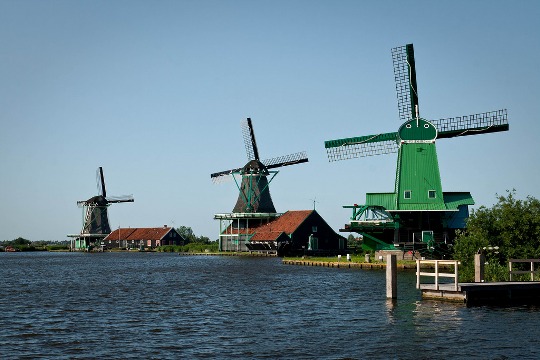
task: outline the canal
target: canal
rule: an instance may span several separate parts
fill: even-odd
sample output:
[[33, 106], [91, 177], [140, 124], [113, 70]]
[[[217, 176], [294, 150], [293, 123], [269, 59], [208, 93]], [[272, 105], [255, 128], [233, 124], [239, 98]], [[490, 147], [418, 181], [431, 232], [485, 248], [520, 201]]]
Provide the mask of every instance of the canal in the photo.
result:
[[523, 306], [500, 308], [482, 307], [468, 308], [460, 304], [421, 300], [415, 285], [414, 271], [398, 272], [398, 301], [387, 301], [385, 290], [385, 271], [284, 265], [279, 258], [222, 257], [218, 256], [180, 256], [168, 253], [0, 253], [0, 359], [87, 359], [91, 358], [154, 359], [204, 358], [225, 359], [457, 359], [471, 358], [492, 359], [540, 359], [539, 327], [540, 308]]

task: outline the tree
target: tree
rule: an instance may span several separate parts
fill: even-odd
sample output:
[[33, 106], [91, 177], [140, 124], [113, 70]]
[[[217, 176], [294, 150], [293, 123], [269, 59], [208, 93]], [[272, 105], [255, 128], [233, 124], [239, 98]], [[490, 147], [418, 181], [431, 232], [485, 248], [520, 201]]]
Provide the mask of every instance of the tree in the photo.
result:
[[7, 246], [27, 246], [31, 244], [32, 243], [30, 240], [20, 237], [16, 238], [16, 239], [8, 241], [4, 241], [3, 244]]
[[192, 242], [196, 241], [196, 237], [191, 227], [183, 226], [181, 226], [176, 229], [179, 234], [184, 238], [186, 244]]
[[208, 237], [204, 236], [200, 235], [202, 236], [197, 237], [195, 241], [195, 242], [204, 244], [208, 244], [210, 243], [210, 239]]
[[191, 227], [183, 226], [178, 227], [180, 228], [176, 228], [177, 232], [185, 239], [185, 244], [192, 243], [198, 243], [207, 244], [211, 243], [210, 239], [208, 237], [204, 236], [196, 236]]
[[540, 258], [540, 201], [530, 195], [524, 200], [516, 199], [516, 191], [507, 191], [507, 196], [496, 195], [498, 202], [491, 208], [481, 207], [472, 213], [468, 220], [466, 230], [458, 234], [454, 248], [454, 259], [461, 261], [460, 272], [462, 281], [471, 281], [474, 277], [474, 254], [490, 247], [498, 247], [498, 252], [490, 252], [486, 254], [489, 265], [486, 269], [486, 281], [500, 280], [501, 274], [507, 274], [506, 268], [509, 259]]
[[357, 240], [353, 234], [349, 234], [347, 238], [347, 246], [350, 248], [355, 248], [357, 244]]

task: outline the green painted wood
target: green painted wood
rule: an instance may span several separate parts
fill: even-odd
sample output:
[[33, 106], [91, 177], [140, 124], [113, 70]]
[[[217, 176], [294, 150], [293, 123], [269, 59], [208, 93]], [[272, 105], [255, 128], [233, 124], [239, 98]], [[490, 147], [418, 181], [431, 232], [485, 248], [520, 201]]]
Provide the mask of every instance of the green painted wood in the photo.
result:
[[354, 145], [364, 143], [370, 143], [386, 141], [397, 141], [397, 132], [388, 133], [355, 137], [340, 139], [325, 141], [325, 148], [329, 148], [336, 147]]

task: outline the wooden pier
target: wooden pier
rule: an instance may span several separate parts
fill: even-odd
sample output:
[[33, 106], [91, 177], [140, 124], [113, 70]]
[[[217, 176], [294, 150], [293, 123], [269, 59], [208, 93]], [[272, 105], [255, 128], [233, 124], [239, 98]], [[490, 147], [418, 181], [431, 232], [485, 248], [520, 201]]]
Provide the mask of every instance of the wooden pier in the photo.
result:
[[[458, 261], [440, 260], [417, 260], [417, 282], [416, 287], [422, 291], [422, 297], [426, 299], [435, 299], [462, 302], [468, 306], [491, 305], [537, 304], [540, 304], [540, 281], [508, 282], [485, 282], [463, 283], [458, 283]], [[421, 269], [421, 264], [434, 264], [434, 271], [423, 272]], [[443, 272], [439, 271], [439, 265], [444, 265], [454, 267], [454, 272]], [[434, 278], [434, 283], [421, 283], [421, 276]], [[531, 260], [511, 260], [511, 263], [520, 262], [531, 262]], [[441, 279], [448, 279], [452, 279], [452, 282], [440, 282]], [[533, 264], [531, 266], [531, 274], [535, 273]], [[532, 262], [539, 262], [537, 259]]]

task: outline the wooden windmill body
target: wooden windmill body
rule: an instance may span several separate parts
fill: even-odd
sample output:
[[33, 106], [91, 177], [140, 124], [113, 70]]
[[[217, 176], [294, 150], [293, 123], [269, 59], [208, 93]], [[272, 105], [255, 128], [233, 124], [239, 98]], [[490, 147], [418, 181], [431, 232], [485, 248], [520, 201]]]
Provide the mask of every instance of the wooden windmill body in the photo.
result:
[[[251, 237], [255, 228], [273, 220], [282, 214], [277, 213], [270, 194], [269, 185], [278, 172], [276, 168], [307, 162], [308, 160], [305, 151], [261, 161], [255, 137], [251, 119], [247, 118], [242, 124], [243, 135], [248, 161], [243, 167], [232, 169], [211, 174], [212, 181], [217, 182], [225, 178], [232, 176], [238, 188], [238, 197], [235, 205], [231, 213], [225, 213], [215, 214], [214, 218], [220, 220], [220, 232], [219, 245], [221, 251], [247, 251], [245, 244]], [[237, 181], [237, 175], [241, 180]]]

